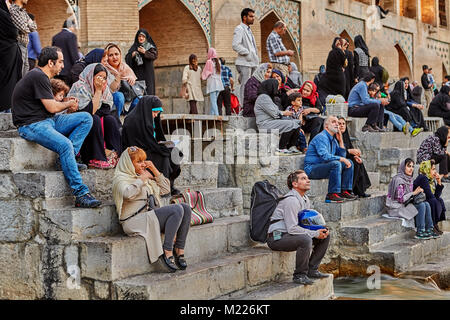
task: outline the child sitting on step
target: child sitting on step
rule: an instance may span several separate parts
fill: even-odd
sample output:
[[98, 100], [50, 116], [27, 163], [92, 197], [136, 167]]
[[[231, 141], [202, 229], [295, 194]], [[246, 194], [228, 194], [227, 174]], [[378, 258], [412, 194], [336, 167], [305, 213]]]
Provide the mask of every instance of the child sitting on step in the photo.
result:
[[[302, 102], [302, 97], [301, 93], [297, 92], [290, 94], [288, 97], [290, 103], [290, 107], [289, 105], [286, 110], [292, 112], [292, 115], [288, 118], [295, 119], [296, 119], [300, 121], [300, 125], [304, 124], [302, 112], [303, 111]], [[306, 153], [307, 149], [306, 136], [305, 138], [304, 132], [300, 127], [299, 129], [300, 133], [298, 137], [298, 141], [297, 145], [300, 150], [304, 153]]]

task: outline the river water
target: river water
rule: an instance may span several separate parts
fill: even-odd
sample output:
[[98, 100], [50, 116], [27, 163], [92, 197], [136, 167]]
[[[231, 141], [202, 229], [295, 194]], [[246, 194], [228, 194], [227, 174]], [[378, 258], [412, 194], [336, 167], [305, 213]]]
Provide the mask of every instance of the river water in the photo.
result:
[[368, 287], [373, 286], [371, 283], [367, 284], [367, 278], [363, 277], [342, 277], [334, 280], [334, 294], [336, 298], [341, 300], [354, 299], [385, 300], [450, 300], [450, 291], [446, 290], [441, 290], [432, 280], [428, 281], [420, 280], [409, 278], [395, 278], [388, 275], [381, 275], [380, 289], [369, 289]]

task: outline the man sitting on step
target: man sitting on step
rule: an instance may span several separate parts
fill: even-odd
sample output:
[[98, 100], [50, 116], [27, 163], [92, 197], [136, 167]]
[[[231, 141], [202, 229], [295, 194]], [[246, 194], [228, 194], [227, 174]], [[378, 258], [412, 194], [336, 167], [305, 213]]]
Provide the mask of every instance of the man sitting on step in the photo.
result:
[[286, 198], [280, 201], [272, 215], [271, 219], [272, 223], [268, 230], [269, 236], [267, 242], [269, 248], [275, 251], [296, 251], [296, 267], [293, 276], [293, 282], [298, 284], [309, 285], [313, 283], [312, 279], [325, 278], [329, 276], [320, 272], [319, 273], [318, 268], [327, 250], [330, 241], [329, 230], [325, 228], [317, 230], [311, 230], [301, 227], [298, 220], [298, 213], [305, 209], [311, 209], [311, 203], [306, 193], [310, 188], [310, 181], [304, 170], [297, 170], [290, 174], [287, 179], [287, 184], [290, 191], [286, 194]]
[[[59, 154], [59, 161], [66, 179], [76, 197], [75, 206], [92, 208], [100, 206], [101, 202], [97, 200], [89, 193], [89, 189], [82, 181], [75, 158], [92, 126], [92, 118], [88, 113], [82, 112], [73, 113], [78, 109], [78, 101], [74, 99], [61, 102], [54, 100], [50, 79], [59, 74], [64, 65], [61, 49], [54, 47], [47, 47], [41, 50], [38, 60], [38, 66], [26, 74], [16, 85], [12, 97], [12, 109], [13, 123], [18, 129], [19, 135], [23, 138], [41, 145]], [[67, 114], [54, 115], [64, 110], [68, 110]]]
[[353, 171], [354, 169], [352, 161], [346, 158], [346, 151], [343, 140], [342, 134], [339, 130], [338, 122], [338, 118], [334, 116], [329, 116], [324, 123], [324, 130], [312, 139], [307, 150], [304, 162], [304, 169], [307, 175], [312, 179], [329, 179], [328, 188], [328, 193], [324, 202], [342, 202], [346, 200], [354, 200], [358, 197], [352, 193], [353, 185]]

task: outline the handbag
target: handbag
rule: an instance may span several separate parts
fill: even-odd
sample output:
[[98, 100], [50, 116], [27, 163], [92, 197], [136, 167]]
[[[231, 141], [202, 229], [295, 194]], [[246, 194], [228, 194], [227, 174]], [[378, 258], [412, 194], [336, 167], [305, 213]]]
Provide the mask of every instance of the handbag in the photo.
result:
[[410, 197], [404, 204], [406, 206], [412, 203], [413, 204], [419, 204], [425, 201], [426, 200], [426, 196], [425, 193], [421, 192], [416, 195]]
[[134, 100], [136, 97], [145, 95], [146, 91], [146, 87], [145, 80], [142, 80], [136, 81], [134, 85], [132, 86], [125, 80], [121, 80], [121, 83], [119, 91], [123, 93], [126, 102], [130, 102]]
[[204, 195], [199, 191], [191, 191], [189, 188], [180, 195], [172, 197], [170, 202], [176, 204], [183, 203], [187, 203], [190, 207], [192, 211], [191, 214], [191, 220], [190, 224], [191, 226], [209, 223], [212, 223], [214, 219], [212, 215], [207, 210], [206, 205], [204, 199]]

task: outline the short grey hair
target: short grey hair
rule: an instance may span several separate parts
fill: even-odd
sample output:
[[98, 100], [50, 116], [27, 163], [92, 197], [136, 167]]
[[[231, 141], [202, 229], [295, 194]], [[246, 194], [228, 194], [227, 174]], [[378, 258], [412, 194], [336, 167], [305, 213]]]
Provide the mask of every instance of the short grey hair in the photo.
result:
[[333, 115], [329, 115], [331, 116], [328, 116], [324, 122], [324, 127], [328, 125], [331, 121], [331, 118], [337, 118], [337, 117]]
[[285, 27], [286, 25], [283, 21], [279, 20], [280, 21], [277, 21], [274, 25], [273, 29], [276, 29], [281, 27]]

